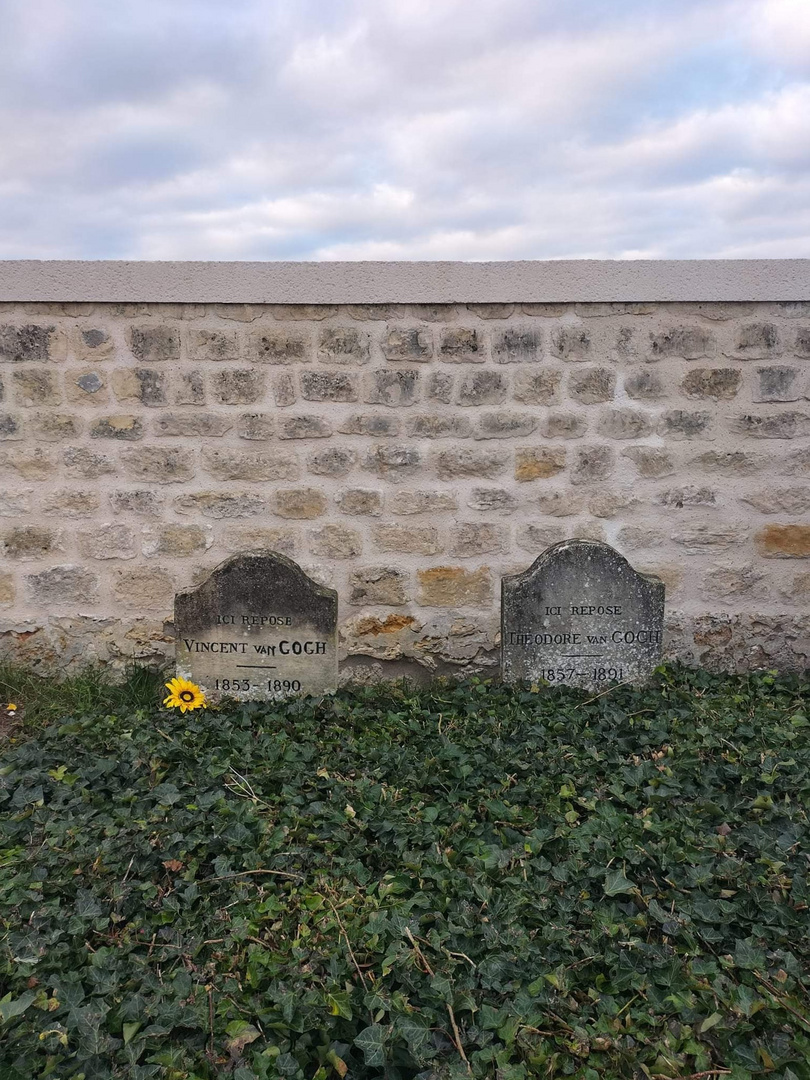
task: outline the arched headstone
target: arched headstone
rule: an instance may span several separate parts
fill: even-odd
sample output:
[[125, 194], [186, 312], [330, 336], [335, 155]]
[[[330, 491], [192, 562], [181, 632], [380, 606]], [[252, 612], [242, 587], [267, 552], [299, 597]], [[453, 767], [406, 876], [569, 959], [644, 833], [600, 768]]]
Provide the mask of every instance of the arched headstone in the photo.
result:
[[197, 683], [211, 698], [270, 699], [296, 694], [319, 695], [337, 689], [337, 592], [313, 582], [293, 560], [274, 552], [241, 553], [216, 567], [201, 585], [175, 596], [176, 674]]
[[593, 689], [613, 682], [638, 683], [646, 680], [661, 660], [664, 607], [664, 584], [657, 578], [636, 572], [625, 558], [606, 544], [582, 540], [567, 540], [548, 548], [525, 572], [502, 579], [501, 648], [503, 681], [509, 682], [545, 680], [550, 683]]

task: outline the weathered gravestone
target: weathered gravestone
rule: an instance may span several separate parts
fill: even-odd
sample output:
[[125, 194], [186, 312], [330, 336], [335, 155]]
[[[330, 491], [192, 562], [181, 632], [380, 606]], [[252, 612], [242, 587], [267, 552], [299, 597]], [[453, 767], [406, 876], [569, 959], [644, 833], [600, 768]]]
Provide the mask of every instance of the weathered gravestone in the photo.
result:
[[314, 583], [293, 560], [272, 551], [240, 554], [217, 566], [200, 586], [175, 596], [176, 674], [196, 682], [211, 698], [270, 699], [295, 694], [319, 695], [337, 689], [337, 592]]
[[636, 572], [623, 556], [606, 544], [581, 540], [568, 540], [548, 548], [524, 573], [502, 579], [501, 651], [503, 680], [507, 682], [544, 680], [550, 683], [593, 689], [611, 682], [643, 682], [660, 661], [664, 610], [664, 584], [656, 578]]

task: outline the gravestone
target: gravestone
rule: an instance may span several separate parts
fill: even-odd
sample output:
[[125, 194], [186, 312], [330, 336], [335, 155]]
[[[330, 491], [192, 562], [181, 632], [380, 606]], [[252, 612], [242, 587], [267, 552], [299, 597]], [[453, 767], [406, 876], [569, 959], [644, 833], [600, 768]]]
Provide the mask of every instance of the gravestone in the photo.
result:
[[320, 695], [337, 689], [337, 593], [316, 583], [291, 559], [273, 552], [242, 553], [217, 566], [200, 586], [175, 596], [176, 674], [197, 683], [211, 699], [226, 697], [258, 700], [279, 698], [294, 694]]
[[505, 682], [538, 681], [592, 689], [614, 682], [642, 683], [661, 660], [665, 585], [657, 578], [636, 572], [623, 556], [604, 543], [568, 539], [549, 548], [523, 573], [502, 579], [501, 647], [502, 675]]

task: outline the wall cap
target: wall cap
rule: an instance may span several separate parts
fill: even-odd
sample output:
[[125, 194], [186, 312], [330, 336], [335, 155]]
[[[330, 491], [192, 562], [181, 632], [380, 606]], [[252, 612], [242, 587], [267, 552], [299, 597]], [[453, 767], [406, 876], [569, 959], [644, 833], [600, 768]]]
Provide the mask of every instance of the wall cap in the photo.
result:
[[14, 260], [0, 261], [0, 302], [128, 302], [294, 304], [626, 302], [681, 302], [810, 301], [810, 259], [758, 260], [689, 260], [441, 262], [346, 262], [58, 261]]

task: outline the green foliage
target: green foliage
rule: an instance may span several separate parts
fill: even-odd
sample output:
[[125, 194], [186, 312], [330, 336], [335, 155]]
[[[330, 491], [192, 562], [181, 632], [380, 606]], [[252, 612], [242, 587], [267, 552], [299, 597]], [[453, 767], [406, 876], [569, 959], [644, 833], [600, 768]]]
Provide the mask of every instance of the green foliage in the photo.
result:
[[723, 1069], [732, 1079], [810, 1080], [810, 890], [808, 886], [810, 767], [806, 682], [766, 674], [735, 679], [663, 668], [655, 685], [639, 691], [619, 687], [595, 699], [577, 691], [511, 689], [480, 683], [356, 690], [318, 701], [237, 705], [186, 714], [62, 706], [61, 720], [7, 753], [0, 769], [0, 1079], [265, 1080], [524, 1078], [670, 1078]]
[[64, 679], [38, 673], [15, 665], [0, 663], [0, 702], [13, 702], [20, 706], [20, 718], [26, 731], [32, 732], [49, 723], [57, 721], [67, 713], [82, 715], [90, 713], [111, 712], [131, 713], [138, 709], [149, 709], [160, 699], [164, 678], [160, 672], [142, 666], [132, 665], [121, 682], [113, 683], [108, 674], [98, 667], [89, 666], [83, 671]]

